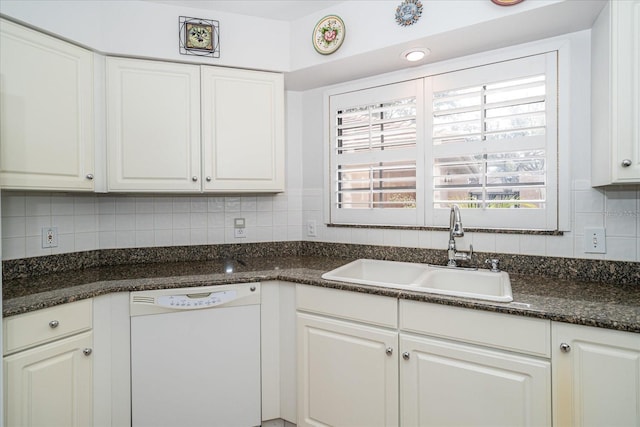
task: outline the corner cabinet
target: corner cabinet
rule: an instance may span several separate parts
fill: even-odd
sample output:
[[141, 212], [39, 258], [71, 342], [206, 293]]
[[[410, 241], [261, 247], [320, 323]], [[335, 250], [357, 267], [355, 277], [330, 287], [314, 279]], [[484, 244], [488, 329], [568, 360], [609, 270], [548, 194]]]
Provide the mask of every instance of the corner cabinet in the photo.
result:
[[94, 191], [94, 82], [93, 53], [87, 50], [3, 19], [0, 19], [0, 131], [0, 187], [4, 189]]
[[284, 86], [281, 74], [142, 60], [107, 57], [107, 145], [108, 191], [128, 192], [276, 192], [284, 190]]
[[640, 184], [640, 0], [608, 1], [594, 24], [592, 33], [592, 186], [600, 186], [614, 184]]
[[93, 425], [92, 378], [92, 300], [85, 300], [8, 318], [3, 320], [4, 334], [4, 426], [9, 427], [54, 426], [84, 427]]
[[553, 322], [552, 326], [553, 338], [552, 362], [553, 368], [554, 426], [640, 426], [640, 334]]

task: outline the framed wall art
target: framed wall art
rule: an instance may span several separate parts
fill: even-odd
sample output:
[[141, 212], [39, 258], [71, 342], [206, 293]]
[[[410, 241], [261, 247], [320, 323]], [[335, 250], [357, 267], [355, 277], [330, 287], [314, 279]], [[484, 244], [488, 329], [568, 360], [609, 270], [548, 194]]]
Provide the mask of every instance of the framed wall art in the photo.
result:
[[213, 20], [180, 16], [179, 21], [179, 41], [180, 53], [186, 55], [192, 55], [220, 58], [220, 40], [219, 21]]

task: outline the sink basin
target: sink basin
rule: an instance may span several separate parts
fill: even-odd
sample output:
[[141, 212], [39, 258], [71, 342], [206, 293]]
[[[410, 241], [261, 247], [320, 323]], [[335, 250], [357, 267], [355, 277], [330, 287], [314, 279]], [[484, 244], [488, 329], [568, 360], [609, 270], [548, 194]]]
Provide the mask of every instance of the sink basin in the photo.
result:
[[509, 276], [506, 272], [493, 272], [481, 269], [475, 270], [456, 268], [438, 267], [425, 264], [378, 260], [366, 259], [359, 259], [321, 275], [324, 279], [368, 285], [378, 286], [422, 292], [479, 299], [500, 302], [509, 302], [513, 300]]
[[502, 302], [510, 302], [513, 300], [509, 276], [507, 272], [492, 272], [488, 270], [466, 270], [451, 268], [433, 268], [420, 278], [414, 285], [417, 290], [433, 293]]
[[428, 270], [428, 266], [424, 264], [381, 260], [363, 259], [359, 259], [322, 275], [324, 279], [368, 285], [386, 286], [407, 285], [414, 283]]

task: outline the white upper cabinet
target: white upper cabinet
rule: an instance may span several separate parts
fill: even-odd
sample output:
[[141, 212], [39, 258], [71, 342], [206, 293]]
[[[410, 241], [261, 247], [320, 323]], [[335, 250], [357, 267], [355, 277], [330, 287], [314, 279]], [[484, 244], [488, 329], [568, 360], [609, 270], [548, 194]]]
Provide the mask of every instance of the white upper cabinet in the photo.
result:
[[107, 59], [107, 137], [108, 191], [149, 192], [275, 192], [284, 190], [284, 97], [283, 78], [281, 74], [111, 57]]
[[109, 191], [138, 191], [195, 192], [200, 191], [200, 116], [199, 67], [191, 65], [108, 57], [106, 62], [107, 70], [107, 170]]
[[609, 1], [594, 24], [592, 31], [592, 186], [598, 186], [613, 184], [634, 184], [640, 182], [640, 0]]
[[204, 191], [284, 191], [284, 89], [282, 74], [218, 68], [202, 66], [201, 70], [202, 78], [202, 112], [204, 187]]
[[5, 20], [0, 20], [0, 148], [0, 186], [4, 189], [69, 190], [93, 191], [94, 145], [93, 52]]

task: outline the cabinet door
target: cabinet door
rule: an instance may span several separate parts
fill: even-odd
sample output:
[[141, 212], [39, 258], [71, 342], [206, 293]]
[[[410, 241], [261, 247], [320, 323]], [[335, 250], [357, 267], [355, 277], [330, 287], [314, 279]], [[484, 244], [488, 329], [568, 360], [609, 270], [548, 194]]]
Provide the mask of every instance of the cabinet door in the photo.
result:
[[554, 323], [552, 327], [553, 341], [552, 349], [554, 409], [554, 426], [640, 426], [640, 334], [623, 332], [568, 324]]
[[53, 426], [76, 427], [92, 426], [92, 358], [83, 354], [83, 349], [92, 347], [92, 332], [87, 332], [9, 356], [4, 358], [5, 387], [4, 392], [5, 426], [10, 427]]
[[107, 136], [108, 190], [113, 191], [156, 191], [161, 192], [200, 191], [200, 112], [199, 66], [119, 58], [107, 58]]
[[365, 426], [369, 427], [398, 425], [398, 387], [397, 332], [301, 313], [297, 313], [298, 339], [298, 426]]
[[275, 192], [284, 190], [284, 97], [283, 78], [281, 74], [219, 68], [203, 66], [201, 70], [202, 78], [202, 121], [204, 158], [203, 163], [205, 180], [204, 185], [205, 191], [262, 191]]
[[631, 184], [640, 183], [640, 0], [608, 1], [592, 27], [592, 89], [592, 151], [591, 181], [594, 186], [614, 184]]
[[430, 338], [400, 334], [400, 351], [402, 356], [400, 370], [401, 425], [406, 426], [551, 426], [551, 370], [549, 361]]
[[93, 54], [87, 50], [4, 20], [0, 20], [0, 105], [0, 186], [5, 189], [82, 190], [93, 191], [93, 181], [88, 176], [94, 174]]

